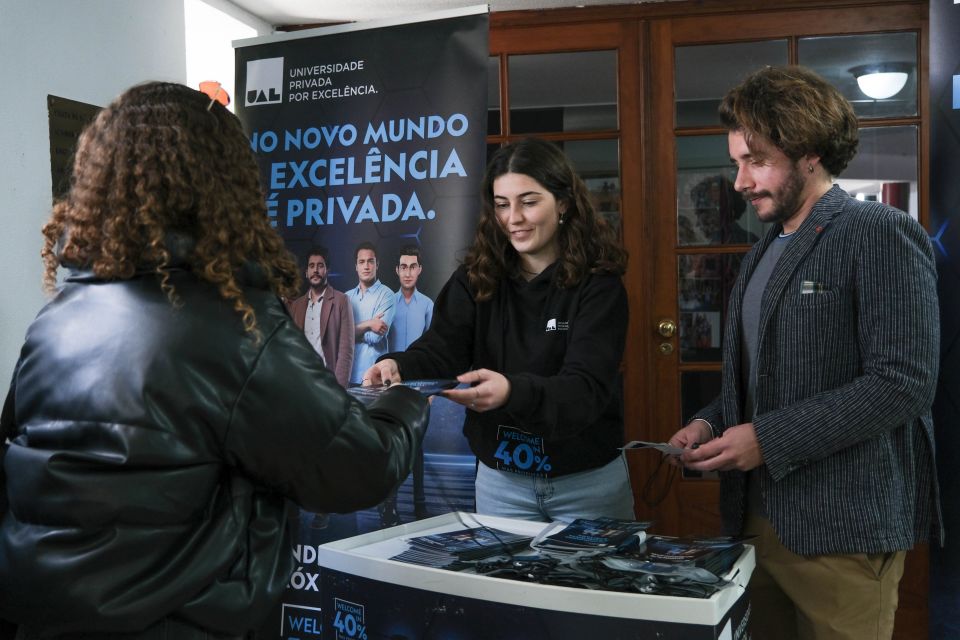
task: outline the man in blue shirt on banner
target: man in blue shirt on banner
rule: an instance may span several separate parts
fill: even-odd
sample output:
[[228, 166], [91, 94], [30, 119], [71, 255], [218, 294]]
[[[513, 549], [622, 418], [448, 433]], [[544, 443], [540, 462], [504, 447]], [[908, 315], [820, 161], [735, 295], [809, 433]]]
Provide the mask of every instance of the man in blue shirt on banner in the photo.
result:
[[[362, 385], [364, 372], [374, 364], [378, 357], [388, 352], [387, 345], [387, 335], [394, 321], [395, 307], [395, 298], [393, 292], [377, 278], [378, 261], [375, 246], [369, 242], [360, 242], [355, 251], [355, 265], [359, 281], [357, 286], [346, 293], [353, 309], [355, 324], [355, 347], [353, 367], [350, 379], [351, 384]], [[395, 488], [378, 507], [381, 527], [390, 527], [401, 523], [397, 509], [396, 501], [397, 493]]]
[[434, 302], [416, 288], [418, 278], [422, 270], [419, 246], [407, 245], [401, 249], [396, 271], [400, 282], [400, 288], [395, 295], [395, 317], [388, 335], [389, 352], [403, 351], [429, 327], [432, 317]]
[[353, 310], [355, 325], [355, 345], [354, 360], [350, 380], [352, 384], [362, 384], [364, 372], [375, 363], [376, 359], [387, 352], [387, 334], [393, 322], [395, 310], [395, 299], [392, 291], [377, 279], [377, 258], [375, 246], [369, 242], [361, 242], [355, 250], [355, 263], [359, 281], [356, 287], [346, 293]]

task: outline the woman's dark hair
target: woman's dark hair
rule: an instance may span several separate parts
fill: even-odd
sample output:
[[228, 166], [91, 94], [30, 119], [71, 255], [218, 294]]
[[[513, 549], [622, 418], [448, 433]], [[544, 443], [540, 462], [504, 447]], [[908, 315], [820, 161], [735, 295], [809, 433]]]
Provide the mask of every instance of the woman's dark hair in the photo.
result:
[[753, 151], [752, 140], [755, 136], [768, 140], [794, 162], [809, 153], [817, 155], [831, 176], [839, 175], [855, 155], [858, 147], [858, 125], [856, 116], [850, 103], [838, 90], [817, 74], [802, 66], [764, 67], [749, 75], [741, 84], [729, 91], [723, 99], [719, 108], [721, 122], [730, 131], [742, 130], [749, 148]]
[[160, 276], [161, 287], [173, 303], [178, 301], [169, 277], [171, 234], [190, 237], [195, 243], [186, 259], [196, 276], [217, 286], [220, 295], [240, 314], [245, 331], [259, 337], [254, 311], [246, 301], [236, 275], [247, 262], [260, 267], [272, 292], [291, 298], [298, 293], [299, 273], [295, 260], [269, 222], [253, 152], [237, 118], [206, 95], [179, 84], [152, 82], [130, 88], [102, 111], [80, 136], [74, 162], [71, 188], [66, 197], [54, 205], [51, 218], [44, 228], [45, 287], [52, 292], [58, 267], [63, 264], [90, 268], [98, 277], [110, 280], [131, 279], [137, 269], [150, 268]]
[[510, 243], [508, 235], [497, 218], [494, 206], [493, 183], [499, 177], [508, 173], [522, 174], [533, 179], [553, 195], [558, 204], [566, 204], [562, 225], [558, 229], [558, 266], [553, 281], [562, 288], [575, 286], [591, 273], [605, 273], [624, 274], [628, 255], [618, 241], [615, 232], [595, 211], [586, 186], [574, 170], [563, 151], [553, 143], [535, 138], [529, 138], [500, 147], [489, 161], [482, 184], [482, 209], [473, 244], [465, 259], [469, 281], [479, 302], [493, 297], [502, 278], [516, 274], [518, 267], [518, 254]]

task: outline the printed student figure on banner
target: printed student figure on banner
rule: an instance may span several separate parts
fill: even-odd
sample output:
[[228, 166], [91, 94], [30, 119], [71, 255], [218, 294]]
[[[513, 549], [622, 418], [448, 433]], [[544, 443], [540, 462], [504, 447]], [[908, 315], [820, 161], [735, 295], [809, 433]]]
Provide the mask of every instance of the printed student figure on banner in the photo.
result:
[[[279, 297], [298, 295], [299, 267], [269, 222], [255, 158], [237, 118], [203, 93], [177, 84], [153, 82], [131, 88], [102, 111], [80, 137], [73, 166], [72, 186], [43, 229], [44, 281], [53, 297], [29, 327], [0, 419], [0, 615], [20, 625], [17, 638], [122, 638], [130, 640], [250, 638], [279, 601], [298, 568], [292, 554], [287, 520], [294, 503], [314, 511], [349, 512], [375, 504], [408, 474], [428, 419], [428, 404], [417, 390], [392, 387], [367, 408], [345, 392], [291, 319]], [[58, 288], [60, 267], [67, 277]]]
[[387, 352], [387, 335], [395, 315], [395, 297], [392, 291], [377, 278], [378, 263], [376, 247], [370, 242], [362, 242], [356, 248], [354, 253], [356, 270], [358, 277], [358, 285], [346, 293], [352, 306], [355, 326], [354, 332], [355, 342], [354, 361], [349, 383], [360, 385], [363, 381], [365, 372], [379, 357]]
[[[387, 335], [393, 322], [395, 311], [395, 300], [393, 292], [377, 278], [378, 260], [375, 246], [369, 242], [361, 242], [355, 250], [355, 264], [359, 281], [357, 286], [346, 293], [352, 305], [355, 324], [354, 334], [355, 338], [354, 364], [351, 379], [352, 384], [357, 385], [363, 382], [365, 370], [380, 356], [387, 352]], [[378, 510], [381, 528], [401, 524], [397, 503], [397, 488], [394, 488], [378, 506]]]
[[305, 272], [308, 288], [305, 294], [287, 303], [287, 307], [297, 326], [303, 330], [308, 340], [327, 366], [335, 375], [339, 384], [344, 387], [348, 385], [354, 357], [354, 319], [352, 306], [345, 294], [333, 288], [328, 281], [329, 250], [322, 246], [315, 246], [308, 251]]
[[476, 481], [476, 508], [479, 513], [543, 521], [607, 516], [633, 520], [633, 496], [625, 460], [619, 448], [623, 445], [622, 391], [619, 373], [627, 326], [627, 298], [621, 279], [627, 259], [613, 231], [594, 210], [587, 188], [557, 145], [539, 139], [526, 139], [500, 148], [491, 159], [482, 186], [482, 213], [471, 250], [438, 295], [430, 328], [404, 352], [392, 352], [366, 371], [367, 384], [394, 383], [407, 379], [455, 377], [470, 387], [444, 391], [443, 396], [467, 407], [464, 432], [479, 463]]
[[420, 337], [429, 326], [432, 318], [434, 301], [417, 289], [417, 282], [423, 268], [420, 248], [415, 245], [406, 245], [401, 249], [396, 270], [401, 285], [395, 295], [395, 310], [394, 321], [388, 334], [389, 351], [404, 351], [415, 340]]
[[[344, 387], [348, 386], [354, 355], [354, 322], [352, 306], [346, 296], [332, 287], [328, 281], [329, 250], [322, 246], [314, 246], [308, 251], [305, 275], [309, 288], [304, 295], [286, 304], [296, 326], [303, 330], [308, 340], [329, 370], [333, 372], [339, 384]], [[329, 513], [314, 513], [311, 518], [311, 526], [320, 530], [329, 525]]]
[[927, 231], [908, 215], [881, 203], [856, 200], [832, 183], [856, 154], [859, 136], [855, 110], [836, 88], [807, 68], [767, 67], [750, 75], [722, 99], [719, 118], [728, 131], [729, 154], [737, 168], [736, 187], [771, 227], [744, 257], [728, 305], [722, 364], [722, 392], [669, 440], [670, 445], [686, 449], [679, 461], [689, 469], [721, 472], [720, 510], [725, 534], [756, 536], [757, 566], [750, 580], [753, 638], [891, 638], [906, 550], [942, 536], [931, 407], [937, 385], [940, 334], [935, 266]]
[[[396, 293], [394, 322], [388, 334], [389, 351], [403, 351], [430, 326], [434, 305], [433, 300], [425, 295], [417, 289], [417, 282], [423, 268], [420, 249], [417, 245], [407, 245], [401, 248], [396, 271], [401, 286]], [[415, 514], [418, 519], [427, 516], [424, 482], [424, 457], [422, 447], [414, 464], [413, 473], [413, 501]]]

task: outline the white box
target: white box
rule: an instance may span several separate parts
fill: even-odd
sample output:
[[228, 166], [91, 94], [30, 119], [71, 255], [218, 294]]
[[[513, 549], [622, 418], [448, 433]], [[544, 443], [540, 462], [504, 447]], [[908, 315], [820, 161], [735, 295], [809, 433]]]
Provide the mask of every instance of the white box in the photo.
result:
[[484, 638], [637, 638], [734, 640], [747, 637], [749, 606], [746, 589], [754, 564], [754, 551], [749, 545], [726, 578], [734, 584], [705, 599], [637, 594], [553, 586], [418, 566], [387, 559], [407, 549], [404, 539], [484, 525], [500, 530], [534, 536], [546, 525], [542, 523], [475, 515], [453, 513], [317, 546], [320, 579], [314, 603], [284, 604], [283, 637], [287, 639], [364, 640], [371, 638]]

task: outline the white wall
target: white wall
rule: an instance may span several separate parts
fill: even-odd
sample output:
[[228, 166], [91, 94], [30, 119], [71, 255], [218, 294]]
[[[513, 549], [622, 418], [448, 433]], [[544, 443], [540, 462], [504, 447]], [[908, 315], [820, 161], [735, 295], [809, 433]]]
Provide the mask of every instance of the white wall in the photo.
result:
[[[209, 0], [184, 0], [186, 49], [186, 85], [197, 89], [203, 81], [218, 81], [231, 99], [228, 109], [233, 112], [236, 101], [234, 79], [235, 73], [235, 54], [231, 41], [271, 34], [273, 29], [269, 25], [249, 15], [237, 18], [223, 10], [227, 8], [221, 1], [215, 5]], [[234, 12], [240, 11], [234, 7]]]
[[41, 290], [40, 229], [48, 217], [51, 204], [51, 184], [48, 125], [46, 99], [48, 94], [103, 106], [129, 86], [147, 80], [186, 81], [183, 2], [176, 0], [0, 0], [0, 275], [0, 393], [4, 396], [26, 329], [46, 299]]

